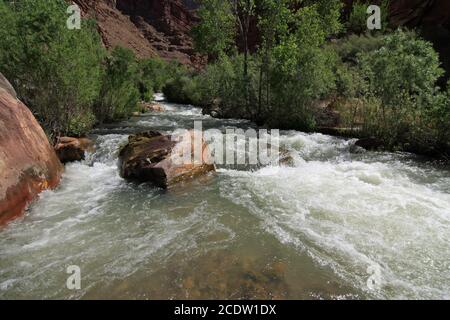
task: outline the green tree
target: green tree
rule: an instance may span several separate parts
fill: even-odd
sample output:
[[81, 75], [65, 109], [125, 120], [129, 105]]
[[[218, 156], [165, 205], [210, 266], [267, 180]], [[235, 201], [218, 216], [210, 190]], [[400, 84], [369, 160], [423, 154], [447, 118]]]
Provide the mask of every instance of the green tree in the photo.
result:
[[251, 21], [255, 16], [256, 5], [255, 0], [228, 0], [224, 1], [212, 0], [202, 0], [199, 12], [201, 20], [199, 24], [194, 30], [194, 37], [196, 40], [197, 46], [202, 52], [207, 53], [214, 58], [218, 58], [222, 53], [227, 52], [233, 42], [237, 39], [244, 56], [243, 73], [243, 85], [246, 96], [245, 108], [249, 109], [250, 105], [250, 98], [249, 59], [249, 34], [251, 25]]
[[0, 71], [8, 77], [15, 87], [20, 98], [24, 100], [43, 125], [49, 135], [55, 137], [64, 134], [70, 134], [71, 128], [76, 128], [76, 135], [86, 131], [93, 125], [92, 108], [93, 102], [97, 96], [100, 85], [101, 67], [104, 52], [100, 44], [100, 38], [92, 21], [84, 21], [81, 30], [69, 30], [66, 26], [67, 12], [67, 1], [59, 0], [52, 1], [40, 0], [0, 1], [0, 14], [2, 18], [0, 22]]
[[229, 1], [217, 0], [200, 0], [200, 6], [197, 13], [202, 22], [194, 26], [194, 27], [192, 32], [196, 49], [201, 53], [209, 55], [210, 60], [216, 60], [222, 55], [229, 52], [234, 47], [235, 37], [235, 21]]
[[289, 25], [292, 18], [291, 10], [290, 6], [292, 1], [288, 0], [261, 0], [259, 8], [259, 13], [258, 25], [261, 35], [261, 47], [259, 51], [260, 58], [258, 96], [258, 107], [256, 111], [255, 120], [259, 123], [263, 122], [266, 116], [267, 111], [271, 108], [270, 104], [271, 84], [269, 80], [271, 75], [271, 70], [273, 62], [272, 55], [272, 51], [278, 40], [282, 38], [289, 33]]
[[137, 106], [141, 96], [138, 87], [139, 80], [138, 65], [133, 51], [120, 47], [115, 47], [111, 54], [106, 60], [106, 67], [99, 96], [95, 106], [95, 113], [99, 122], [109, 122], [122, 119], [128, 117], [132, 112], [137, 110]]
[[365, 122], [365, 133], [379, 137], [387, 147], [424, 153], [430, 153], [442, 138], [442, 129], [446, 124], [440, 120], [445, 119], [446, 109], [445, 95], [441, 93], [436, 85], [438, 79], [443, 75], [438, 56], [431, 43], [421, 39], [414, 33], [397, 30], [395, 33], [385, 36], [382, 47], [376, 51], [359, 54], [361, 68], [369, 83], [369, 94], [379, 102], [374, 105], [370, 104], [365, 110], [369, 117]]
[[[292, 11], [289, 23], [289, 32], [280, 37], [278, 42], [272, 49], [273, 68], [269, 80], [272, 88], [271, 101], [272, 108], [268, 111], [271, 115], [269, 121], [273, 126], [311, 130], [315, 127], [314, 112], [311, 107], [314, 100], [327, 95], [335, 87], [335, 76], [333, 72], [337, 57], [330, 51], [322, 48], [330, 32], [339, 31], [339, 6], [330, 4], [323, 8], [319, 2]], [[328, 8], [331, 12], [318, 10], [324, 10]]]
[[440, 66], [441, 65], [438, 54], [430, 43], [417, 37], [415, 33], [406, 33], [401, 30], [397, 30], [396, 32], [384, 38], [383, 46], [378, 50], [366, 53], [361, 53], [360, 58], [362, 67], [368, 78], [371, 86], [371, 91], [382, 99], [383, 105], [394, 108], [401, 105], [405, 96], [410, 97], [415, 100], [417, 106], [427, 106], [429, 101], [436, 91], [436, 82], [443, 75], [444, 71]]

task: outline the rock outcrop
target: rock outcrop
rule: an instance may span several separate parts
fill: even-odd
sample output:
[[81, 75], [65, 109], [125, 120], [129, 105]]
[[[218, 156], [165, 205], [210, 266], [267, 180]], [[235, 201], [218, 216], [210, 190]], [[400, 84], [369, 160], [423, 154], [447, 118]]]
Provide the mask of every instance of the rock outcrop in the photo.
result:
[[56, 153], [61, 162], [65, 164], [66, 163], [80, 161], [84, 160], [87, 152], [94, 150], [94, 143], [90, 139], [84, 138], [62, 137], [59, 138], [55, 148]]
[[22, 214], [31, 201], [43, 190], [56, 187], [59, 183], [63, 168], [48, 140], [43, 130], [31, 112], [16, 96], [14, 90], [6, 79], [0, 73], [0, 225]]
[[[150, 182], [158, 187], [166, 189], [179, 182], [193, 178], [216, 170], [212, 163], [207, 146], [201, 136], [197, 138], [193, 131], [187, 131], [185, 134], [178, 137], [165, 135], [155, 132], [147, 132], [130, 136], [128, 144], [120, 150], [119, 159], [119, 163], [120, 173], [123, 178], [140, 182]], [[201, 161], [182, 161], [185, 154], [189, 154], [193, 160], [195, 139], [202, 139], [200, 142], [201, 150]]]
[[141, 102], [140, 105], [140, 110], [143, 112], [164, 112], [165, 110], [165, 109], [160, 103], [156, 102]]
[[[133, 49], [139, 58], [145, 58], [158, 56], [166, 60], [175, 60], [183, 64], [198, 67], [206, 62], [204, 58], [194, 52], [192, 39], [189, 34], [192, 26], [199, 21], [193, 11], [188, 9], [181, 0], [75, 0], [85, 15], [95, 18], [104, 44], [108, 49], [119, 45]], [[193, 3], [187, 3], [191, 9], [196, 7]]]
[[383, 142], [378, 139], [373, 137], [369, 138], [366, 138], [360, 139], [355, 142], [355, 146], [362, 148], [366, 150], [373, 151], [377, 150], [383, 146]]

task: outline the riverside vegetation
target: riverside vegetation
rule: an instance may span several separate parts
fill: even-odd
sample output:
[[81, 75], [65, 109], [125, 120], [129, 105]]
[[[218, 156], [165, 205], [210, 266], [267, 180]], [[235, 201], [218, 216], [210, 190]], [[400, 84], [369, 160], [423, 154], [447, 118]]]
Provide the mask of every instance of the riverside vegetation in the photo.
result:
[[10, 1], [0, 0], [0, 71], [10, 80], [17, 91], [19, 98], [29, 106], [51, 139], [56, 140], [60, 135], [82, 136], [89, 132], [95, 124], [120, 120], [139, 110], [139, 100], [147, 101], [152, 99], [154, 91], [160, 91], [165, 82], [177, 72], [179, 65], [167, 63], [157, 58], [139, 61], [131, 50], [119, 47], [108, 53], [102, 46], [100, 37], [96, 29], [96, 23], [92, 20], [84, 20], [81, 30], [69, 30], [66, 26], [68, 2], [61, 0], [32, 0]]
[[[120, 120], [139, 110], [139, 100], [150, 101], [155, 91], [162, 91], [170, 101], [198, 105], [223, 117], [244, 118], [272, 128], [314, 131], [323, 126], [317, 101], [332, 101], [332, 108], [339, 116], [339, 127], [347, 129], [355, 136], [376, 138], [386, 149], [409, 151], [436, 156], [448, 157], [450, 153], [450, 86], [445, 82], [438, 55], [430, 44], [415, 30], [393, 30], [389, 28], [387, 14], [383, 15], [382, 30], [368, 33], [366, 26], [368, 3], [358, 1], [346, 17], [339, 0], [238, 0], [234, 1], [202, 0], [198, 11], [201, 21], [192, 31], [198, 51], [208, 56], [210, 63], [201, 70], [194, 70], [158, 59], [138, 60], [131, 50], [118, 47], [109, 53], [103, 48], [93, 20], [84, 20], [82, 30], [69, 30], [66, 26], [67, 1], [24, 0], [14, 1], [0, 0], [0, 70], [13, 84], [19, 96], [31, 109], [52, 140], [62, 135], [84, 136], [95, 124]], [[256, 46], [249, 40], [256, 30], [257, 36]], [[385, 1], [382, 12], [388, 11]]]
[[[202, 22], [193, 30], [198, 50], [208, 55], [211, 62], [203, 71], [193, 74], [185, 74], [171, 80], [163, 93], [173, 101], [200, 105], [211, 109], [220, 116], [245, 118], [270, 127], [308, 131], [318, 130], [320, 126], [320, 111], [317, 107], [317, 101], [334, 101], [332, 106], [339, 114], [341, 128], [350, 129], [352, 136], [376, 138], [387, 150], [408, 151], [435, 156], [449, 157], [450, 153], [450, 85], [445, 83], [444, 71], [440, 66], [439, 57], [430, 43], [422, 39], [417, 31], [388, 28], [387, 1], [382, 4], [382, 30], [368, 33], [366, 24], [368, 3], [362, 1], [356, 3], [348, 17], [343, 17], [341, 2], [336, 0], [299, 1], [291, 0], [244, 0], [236, 1], [202, 0], [199, 12]], [[259, 35], [258, 45], [250, 49], [249, 34], [252, 24], [256, 24]]]

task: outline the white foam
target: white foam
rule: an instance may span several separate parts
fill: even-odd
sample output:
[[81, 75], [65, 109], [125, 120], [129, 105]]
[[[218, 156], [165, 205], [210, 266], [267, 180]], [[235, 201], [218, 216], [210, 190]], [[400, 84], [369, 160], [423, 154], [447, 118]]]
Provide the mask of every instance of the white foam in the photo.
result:
[[[295, 150], [306, 158], [331, 158], [335, 161], [302, 161], [292, 168], [267, 167], [255, 172], [243, 172], [220, 170], [221, 174], [231, 177], [222, 182], [222, 195], [233, 202], [246, 207], [263, 221], [262, 228], [276, 235], [282, 243], [288, 243], [308, 252], [318, 262], [331, 266], [342, 278], [370, 294], [383, 298], [448, 298], [450, 293], [450, 245], [448, 239], [450, 232], [450, 194], [433, 186], [417, 183], [411, 176], [411, 171], [420, 176], [421, 169], [398, 162], [391, 163], [351, 161], [334, 157], [335, 150], [344, 150], [347, 145], [346, 141], [324, 136], [289, 133], [281, 138], [291, 150]], [[369, 275], [365, 270], [371, 265], [380, 265], [385, 285], [380, 292], [370, 292], [366, 284]], [[440, 178], [450, 183], [449, 174]], [[236, 188], [236, 178], [239, 182], [240, 188]]]

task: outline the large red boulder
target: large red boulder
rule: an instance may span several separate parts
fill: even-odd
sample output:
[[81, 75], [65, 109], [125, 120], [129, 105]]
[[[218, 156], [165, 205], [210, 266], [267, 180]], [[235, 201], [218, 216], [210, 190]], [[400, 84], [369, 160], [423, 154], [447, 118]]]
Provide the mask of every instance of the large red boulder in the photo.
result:
[[[215, 171], [215, 167], [207, 145], [203, 139], [203, 135], [197, 135], [192, 131], [188, 131], [178, 137], [169, 135], [165, 135], [155, 132], [146, 132], [130, 136], [128, 144], [124, 146], [120, 152], [119, 159], [120, 174], [125, 179], [151, 183], [156, 186], [165, 189], [169, 188], [177, 183]], [[200, 159], [194, 162], [195, 148], [196, 143], [199, 142]], [[187, 154], [192, 161], [179, 161]]]
[[48, 140], [43, 130], [31, 112], [22, 102], [18, 100], [9, 82], [0, 74], [0, 225], [22, 214], [27, 207], [42, 190], [56, 187], [59, 183], [63, 168]]

